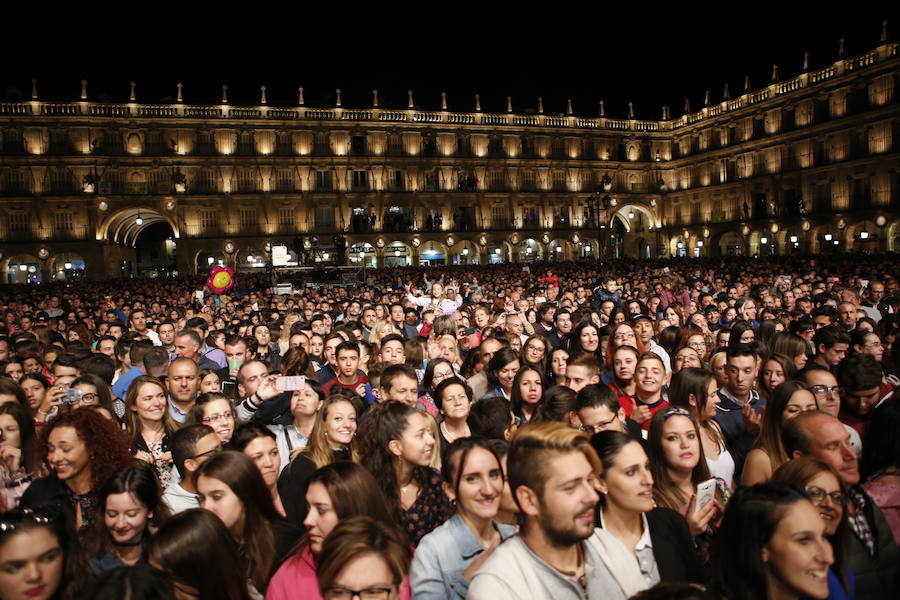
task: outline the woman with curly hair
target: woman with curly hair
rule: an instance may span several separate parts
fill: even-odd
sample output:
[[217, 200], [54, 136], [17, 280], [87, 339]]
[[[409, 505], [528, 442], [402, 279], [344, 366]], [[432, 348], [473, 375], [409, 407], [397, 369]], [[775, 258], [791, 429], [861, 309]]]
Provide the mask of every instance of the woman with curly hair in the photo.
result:
[[411, 545], [416, 546], [420, 539], [446, 520], [449, 514], [446, 497], [441, 489], [443, 481], [439, 472], [431, 467], [432, 456], [437, 449], [431, 420], [427, 414], [412, 407], [398, 402], [389, 402], [378, 405], [367, 427], [362, 455], [362, 463], [375, 478], [386, 499], [392, 515], [405, 531]]
[[115, 424], [95, 410], [76, 410], [60, 415], [44, 427], [38, 443], [38, 455], [43, 457], [50, 475], [35, 480], [24, 494], [20, 506], [24, 508], [32, 508], [41, 504], [54, 503], [62, 506], [79, 531], [87, 529], [93, 522], [97, 514], [99, 492], [115, 471], [133, 462], [127, 437]]

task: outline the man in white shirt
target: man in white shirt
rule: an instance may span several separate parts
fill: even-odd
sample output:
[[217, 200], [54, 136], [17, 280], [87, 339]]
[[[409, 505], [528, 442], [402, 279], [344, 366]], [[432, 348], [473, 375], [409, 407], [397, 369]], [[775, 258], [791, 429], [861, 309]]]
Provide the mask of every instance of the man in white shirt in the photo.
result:
[[467, 598], [477, 600], [552, 598], [556, 600], [611, 597], [617, 584], [601, 558], [598, 538], [594, 527], [595, 509], [599, 496], [596, 488], [600, 462], [586, 435], [561, 423], [547, 422], [521, 428], [513, 441], [508, 457], [509, 484], [515, 500], [521, 511], [521, 531], [499, 546], [476, 573], [472, 581]]

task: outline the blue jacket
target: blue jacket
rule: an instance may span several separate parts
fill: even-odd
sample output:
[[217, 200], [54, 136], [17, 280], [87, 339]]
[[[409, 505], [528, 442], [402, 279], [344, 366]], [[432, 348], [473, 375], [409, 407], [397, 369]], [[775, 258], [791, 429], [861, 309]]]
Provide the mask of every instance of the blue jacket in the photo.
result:
[[[460, 516], [457, 514], [422, 538], [416, 549], [410, 573], [410, 583], [414, 600], [463, 599], [467, 596], [469, 585], [463, 574], [472, 562], [483, 550], [469, 528]], [[515, 527], [494, 521], [494, 525], [503, 540], [515, 534]]]
[[[735, 463], [735, 480], [739, 482], [745, 459], [756, 439], [756, 434], [749, 433], [746, 429], [741, 411], [741, 406], [737, 404], [724, 387], [718, 391], [720, 399], [714, 419], [718, 422], [722, 429], [728, 450], [732, 453]], [[753, 389], [749, 402], [754, 411], [759, 414], [767, 402]]]

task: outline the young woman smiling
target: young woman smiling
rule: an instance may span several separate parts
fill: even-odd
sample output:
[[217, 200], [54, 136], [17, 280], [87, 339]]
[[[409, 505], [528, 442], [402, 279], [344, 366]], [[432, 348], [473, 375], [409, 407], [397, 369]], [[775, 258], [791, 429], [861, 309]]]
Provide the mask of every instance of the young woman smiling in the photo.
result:
[[785, 483], [804, 490], [817, 509], [826, 526], [825, 533], [831, 544], [835, 559], [828, 574], [829, 598], [835, 600], [849, 600], [854, 597], [855, 577], [848, 564], [847, 546], [850, 529], [846, 508], [846, 495], [837, 473], [832, 467], [812, 457], [806, 456], [790, 460], [776, 470], [771, 481]]
[[156, 378], [146, 375], [140, 375], [130, 384], [125, 398], [126, 412], [126, 430], [133, 441], [132, 446], [135, 457], [153, 466], [164, 488], [168, 485], [171, 479], [174, 464], [169, 446], [169, 436], [177, 429], [177, 425], [169, 414], [168, 403], [168, 395], [164, 384]]
[[827, 538], [827, 526], [810, 500], [795, 487], [782, 483], [769, 482], [739, 489], [729, 502], [711, 554], [714, 584], [717, 592], [730, 600], [798, 600], [802, 598], [825, 599], [829, 597], [828, 572], [834, 561], [833, 550]]
[[448, 450], [443, 464], [444, 490], [457, 510], [456, 515], [424, 537], [418, 545], [411, 568], [410, 581], [416, 600], [454, 598], [465, 599], [471, 578], [499, 543], [515, 533], [515, 527], [496, 522], [504, 487], [504, 478], [499, 458], [484, 439], [464, 438], [455, 441]]
[[512, 394], [514, 380], [521, 365], [518, 354], [509, 347], [505, 347], [495, 352], [488, 364], [487, 368], [489, 392], [484, 397], [494, 396], [503, 398], [509, 400]]
[[309, 478], [319, 468], [340, 460], [358, 461], [359, 457], [356, 445], [357, 421], [357, 402], [344, 394], [333, 394], [322, 402], [308, 446], [283, 469], [278, 481], [278, 488], [288, 521], [300, 527], [309, 510], [306, 501], [306, 494]]
[[233, 404], [227, 397], [220, 393], [201, 393], [193, 406], [188, 420], [188, 424], [205, 424], [212, 428], [216, 433], [223, 445], [229, 443], [234, 433], [237, 419]]
[[99, 497], [99, 509], [103, 519], [97, 519], [85, 540], [91, 570], [97, 575], [123, 565], [131, 566], [144, 561], [150, 536], [169, 515], [168, 509], [161, 499], [162, 491], [153, 469], [145, 463], [140, 462], [136, 465], [122, 468], [113, 475], [101, 491]]
[[59, 416], [46, 426], [40, 437], [38, 445], [38, 455], [43, 457], [51, 474], [34, 481], [23, 496], [20, 505], [24, 508], [31, 508], [48, 503], [57, 504], [67, 511], [78, 530], [87, 529], [93, 522], [98, 508], [98, 493], [115, 471], [132, 461], [126, 436], [117, 426], [95, 410], [76, 410]]
[[402, 526], [413, 546], [417, 545], [420, 539], [446, 520], [448, 511], [447, 502], [443, 492], [441, 475], [430, 466], [437, 445], [433, 433], [433, 422], [427, 414], [407, 405], [396, 402], [388, 402], [376, 406], [372, 418], [367, 425], [367, 434], [363, 437], [365, 444], [362, 454], [362, 463], [376, 479], [398, 524]]

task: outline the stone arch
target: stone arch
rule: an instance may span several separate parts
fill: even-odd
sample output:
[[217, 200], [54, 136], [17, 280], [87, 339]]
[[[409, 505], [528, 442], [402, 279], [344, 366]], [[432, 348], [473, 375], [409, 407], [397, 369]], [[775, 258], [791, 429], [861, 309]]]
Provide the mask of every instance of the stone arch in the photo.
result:
[[408, 244], [401, 240], [393, 240], [385, 246], [383, 254], [385, 267], [400, 266], [408, 266], [412, 264], [413, 248]]
[[880, 237], [881, 229], [871, 220], [866, 219], [857, 222], [852, 225], [848, 226], [844, 233], [844, 240], [847, 250], [860, 250], [876, 252], [881, 248], [881, 241]]
[[101, 221], [96, 234], [98, 240], [105, 240], [128, 246], [134, 246], [141, 231], [154, 223], [167, 222], [172, 229], [175, 240], [181, 236], [177, 221], [170, 216], [148, 206], [134, 206], [115, 211]]
[[613, 218], [617, 216], [625, 223], [626, 231], [630, 231], [631, 227], [627, 216], [630, 211], [640, 212], [645, 216], [648, 228], [653, 229], [660, 227], [659, 219], [654, 209], [640, 202], [629, 202], [615, 208], [612, 214]]
[[713, 245], [717, 248], [721, 256], [733, 256], [737, 255], [744, 256], [748, 254], [747, 242], [746, 237], [739, 232], [729, 230], [719, 234], [714, 238]]
[[210, 250], [200, 249], [195, 254], [192, 263], [197, 274], [206, 274], [213, 266], [228, 266], [229, 262], [228, 257], [219, 249]]
[[[449, 260], [449, 250], [446, 244], [438, 240], [432, 239], [424, 240], [418, 250], [419, 261], [423, 260], [434, 261], [428, 264], [447, 264]], [[458, 241], [454, 246], [458, 245]]]
[[475, 242], [468, 240], [460, 240], [449, 250], [448, 257], [448, 264], [480, 264], [480, 254], [479, 249]]

